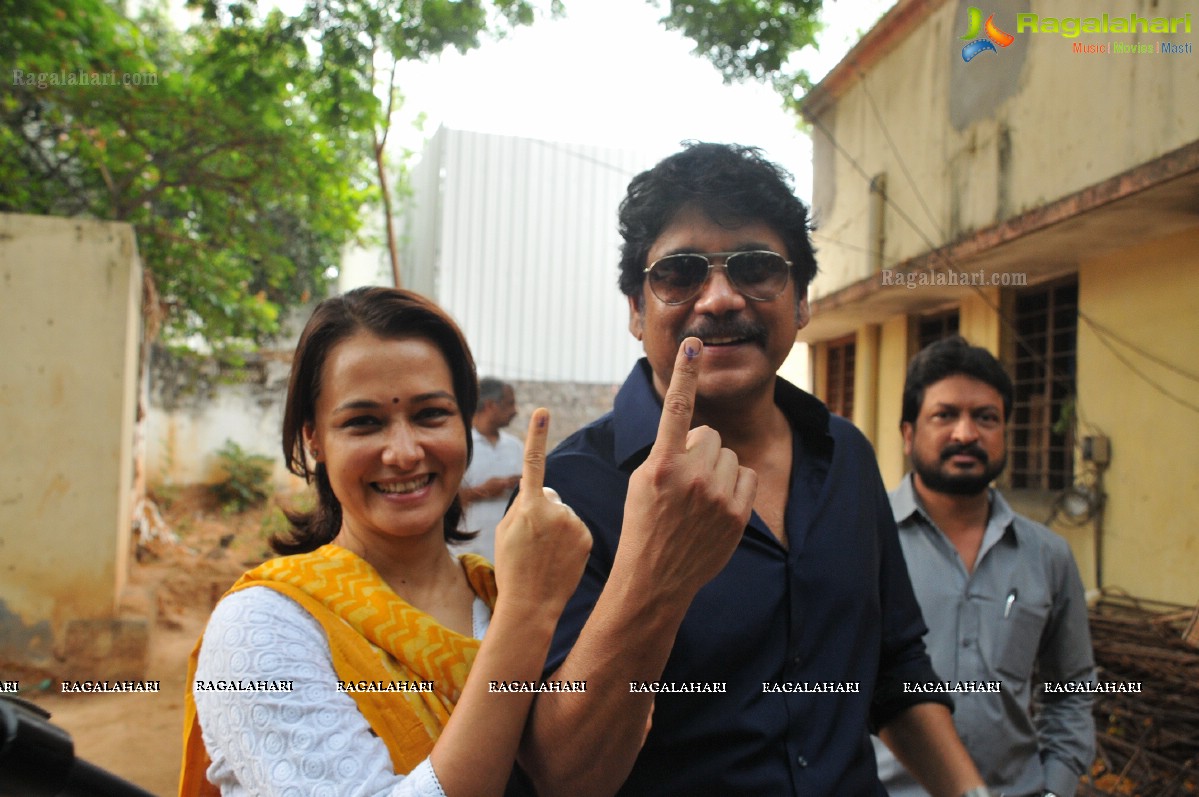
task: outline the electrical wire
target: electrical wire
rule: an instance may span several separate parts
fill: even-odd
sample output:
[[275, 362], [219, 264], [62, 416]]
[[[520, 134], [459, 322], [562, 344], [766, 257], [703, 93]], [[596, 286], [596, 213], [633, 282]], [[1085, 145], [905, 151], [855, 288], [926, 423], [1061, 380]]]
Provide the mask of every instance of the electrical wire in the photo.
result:
[[1186, 408], [1199, 414], [1199, 404], [1195, 404], [1175, 394], [1144, 373], [1125, 357], [1108, 339], [1107, 335], [1092, 327], [1098, 340], [1126, 367], [1159, 393]]
[[[1104, 335], [1121, 343], [1147, 359], [1194, 381], [1199, 381], [1199, 376], [1163, 359], [1128, 341], [1092, 319], [1078, 307], [1076, 313], [1127, 368], [1160, 393], [1185, 407], [1199, 412], [1198, 406], [1174, 394], [1145, 374], [1114, 349]], [[935, 231], [943, 240], [946, 236], [940, 227], [896, 144], [870, 91], [864, 70], [857, 68], [860, 85], [878, 125], [908, 184]], [[1035, 351], [1019, 333], [1014, 322], [978, 287], [969, 282], [968, 286], [991, 308], [1011, 332], [1016, 342], [1023, 346], [1043, 368], [1048, 368], [1039, 352]], [[937, 251], [933, 242], [905, 211], [898, 206], [890, 195], [884, 193], [883, 198], [922, 240], [932, 255]], [[852, 155], [848, 153], [818, 118], [813, 122], [869, 185], [873, 180]], [[1067, 384], [1074, 397], [1075, 408], [1080, 424], [1090, 427], [1083, 415], [1080, 398], [1074, 389], [1074, 384], [1071, 379]], [[957, 273], [962, 273], [946, 252], [941, 254], [947, 268]]]
[[1109, 328], [1099, 323], [1080, 310], [1079, 315], [1097, 334], [1101, 333], [1118, 342], [1149, 360], [1182, 376], [1199, 383], [1199, 375], [1188, 371], [1152, 353], [1120, 336]]
[[[1008, 317], [997, 304], [979, 287], [970, 280], [964, 280], [965, 286], [972, 290], [1008, 329], [1014, 342], [1021, 346], [1035, 363], [1048, 373], [1052, 372], [1044, 356], [1028, 343], [1027, 339], [1019, 332], [1014, 320]], [[883, 200], [919, 237], [932, 257], [940, 260], [946, 270], [965, 277], [964, 273], [946, 252], [938, 248], [927, 234], [914, 220], [888, 193], [883, 193]], [[810, 121], [826, 136], [837, 152], [841, 154], [868, 185], [873, 181], [854, 156], [845, 149], [818, 117]], [[1087, 420], [1075, 388], [1074, 378], [1068, 379], [1055, 373], [1053, 381], [1064, 387], [1074, 397], [1074, 411], [1081, 426], [1098, 431], [1097, 427]], [[892, 147], [892, 152], [900, 164], [904, 164], [903, 156], [894, 146], [892, 137], [879, 117], [879, 123]], [[929, 273], [935, 273], [935, 267], [930, 265], [923, 270]], [[904, 174], [911, 175], [906, 165], [901, 165]], [[919, 189], [913, 185], [914, 194], [921, 196]], [[921, 204], [927, 208], [927, 204], [921, 200]]]

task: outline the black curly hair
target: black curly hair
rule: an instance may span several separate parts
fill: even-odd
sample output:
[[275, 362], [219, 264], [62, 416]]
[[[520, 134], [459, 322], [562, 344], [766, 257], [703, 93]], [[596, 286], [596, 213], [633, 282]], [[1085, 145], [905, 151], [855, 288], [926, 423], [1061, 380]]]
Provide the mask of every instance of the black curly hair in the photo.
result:
[[624, 241], [621, 251], [619, 286], [622, 293], [641, 302], [647, 256], [656, 239], [684, 207], [695, 206], [716, 223], [732, 227], [749, 222], [764, 222], [781, 237], [788, 251], [784, 253], [793, 263], [797, 302], [816, 273], [817, 267], [811, 242], [808, 209], [793, 193], [790, 173], [766, 159], [759, 148], [737, 145], [685, 141], [684, 149], [634, 177], [619, 208], [619, 229]]
[[909, 364], [903, 389], [900, 425], [916, 422], [923, 404], [926, 388], [953, 375], [964, 375], [989, 385], [1000, 394], [1003, 404], [1005, 421], [1010, 420], [1014, 398], [1014, 388], [1010, 377], [999, 361], [985, 348], [971, 345], [965, 338], [955, 335], [929, 344], [916, 355]]

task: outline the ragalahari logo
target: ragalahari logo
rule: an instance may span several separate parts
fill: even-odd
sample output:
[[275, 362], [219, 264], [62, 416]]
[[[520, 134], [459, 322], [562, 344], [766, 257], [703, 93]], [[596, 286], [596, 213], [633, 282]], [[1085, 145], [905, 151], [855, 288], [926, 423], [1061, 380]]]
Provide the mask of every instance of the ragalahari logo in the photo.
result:
[[[969, 29], [960, 39], [969, 42], [963, 47], [962, 56], [964, 61], [969, 62], [976, 56], [985, 51], [997, 52], [996, 45], [1006, 48], [1013, 42], [1015, 37], [999, 29], [994, 22], [994, 14], [988, 16], [984, 26], [980, 9], [970, 6], [968, 10], [969, 20]], [[985, 33], [985, 37], [979, 37], [980, 30]]]

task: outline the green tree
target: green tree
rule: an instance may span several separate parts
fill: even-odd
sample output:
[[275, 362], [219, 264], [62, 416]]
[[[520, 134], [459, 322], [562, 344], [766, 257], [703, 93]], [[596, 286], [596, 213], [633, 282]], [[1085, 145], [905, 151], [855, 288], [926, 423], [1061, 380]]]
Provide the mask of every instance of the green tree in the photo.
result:
[[[311, 43], [319, 63], [318, 70], [328, 78], [323, 99], [326, 108], [339, 116], [346, 108], [357, 111], [341, 120], [347, 125], [367, 131], [394, 283], [401, 285], [398, 246], [394, 229], [393, 189], [386, 154], [394, 111], [401, 99], [396, 79], [398, 65], [404, 61], [425, 59], [452, 47], [463, 53], [478, 46], [481, 34], [502, 35], [518, 26], [532, 24], [536, 15], [532, 0], [318, 0], [307, 0], [301, 11], [287, 24], [292, 34]], [[223, 7], [220, 0], [201, 0], [206, 18], [216, 19], [225, 14], [235, 25], [243, 5], [235, 2]], [[549, 11], [556, 14], [562, 9], [559, 0], [551, 0]]]
[[[0, 0], [0, 51], [20, 78], [0, 99], [0, 210], [119, 220], [134, 224], [147, 276], [147, 322], [152, 335], [163, 324], [170, 342], [201, 335], [219, 351], [251, 345], [277, 330], [279, 310], [325, 291], [324, 273], [337, 265], [342, 248], [356, 232], [363, 203], [377, 197], [383, 206], [396, 283], [399, 275], [386, 148], [397, 91], [394, 68], [399, 61], [425, 58], [451, 47], [464, 51], [476, 46], [484, 33], [500, 34], [534, 20], [535, 0], [307, 0], [295, 17], [260, 10], [253, 1], [198, 0], [205, 21], [184, 33], [174, 31], [161, 12], [144, 15], [135, 24], [106, 0], [75, 0], [68, 11], [47, 0]], [[788, 55], [813, 41], [820, 0], [702, 0], [671, 3], [663, 23], [688, 35], [729, 80], [768, 79], [793, 102], [805, 76], [786, 71]], [[115, 84], [94, 85], [88, 77], [114, 78]], [[126, 75], [142, 78], [136, 85], [120, 82]], [[549, 1], [550, 12], [561, 12], [560, 0]]]
[[770, 83], [783, 98], [787, 107], [796, 111], [803, 94], [812, 86], [805, 70], [788, 67], [788, 61], [794, 53], [808, 46], [815, 46], [820, 27], [819, 16], [823, 0], [671, 0], [668, 13], [660, 21], [669, 29], [681, 32], [696, 43], [694, 53], [707, 59], [719, 69], [727, 83], [751, 79]]
[[[547, 8], [552, 16], [562, 13], [565, 5], [559, 0], [539, 4], [530, 0], [328, 0], [309, 0], [294, 21], [296, 32], [315, 41], [325, 70], [339, 76], [333, 98], [347, 98], [354, 107], [367, 107], [366, 95], [384, 97], [372, 121], [371, 144], [394, 281], [400, 285], [400, 268], [394, 231], [392, 200], [385, 155], [394, 105], [398, 98], [395, 67], [403, 60], [423, 59], [451, 47], [463, 52], [478, 46], [481, 33], [502, 35], [518, 26], [532, 24], [537, 7]], [[788, 70], [785, 63], [792, 53], [815, 42], [821, 0], [702, 0], [693, 3], [671, 0], [668, 14], [660, 21], [670, 29], [678, 30], [696, 42], [695, 53], [710, 60], [729, 82], [748, 79], [769, 80], [793, 108], [810, 83], [803, 70]], [[221, 12], [221, 0], [201, 0], [207, 16], [216, 18]], [[243, 7], [235, 2], [227, 6], [230, 11]]]
[[184, 35], [174, 31], [161, 15], [147, 15], [136, 26], [103, 0], [78, 0], [68, 13], [43, 0], [34, 0], [6, 10], [0, 46], [21, 76], [0, 103], [0, 210], [124, 221], [134, 225], [147, 277], [147, 321], [152, 334], [162, 324], [170, 341], [200, 335], [219, 351], [250, 345], [277, 330], [279, 309], [325, 291], [325, 272], [338, 264], [341, 249], [358, 228], [358, 210], [370, 190], [363, 168], [365, 140], [352, 129], [330, 126], [311, 100], [322, 78], [310, 69], [305, 44], [292, 36], [276, 13], [255, 27], [198, 26]]

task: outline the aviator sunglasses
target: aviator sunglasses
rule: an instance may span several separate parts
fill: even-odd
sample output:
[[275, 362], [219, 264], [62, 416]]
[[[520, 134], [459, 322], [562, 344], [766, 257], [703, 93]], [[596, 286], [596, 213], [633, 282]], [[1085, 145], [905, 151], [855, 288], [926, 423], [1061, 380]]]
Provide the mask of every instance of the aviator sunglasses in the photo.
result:
[[[712, 269], [723, 267], [732, 286], [746, 298], [755, 301], [770, 301], [778, 297], [786, 287], [792, 263], [778, 253], [762, 250], [751, 251], [672, 254], [657, 260], [644, 270], [651, 292], [666, 305], [678, 305], [692, 300], [700, 293]], [[724, 260], [723, 266], [716, 265], [712, 260]]]

